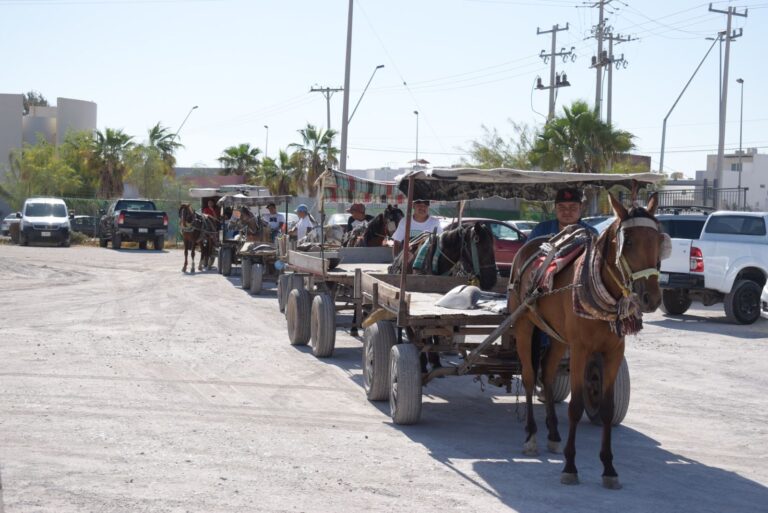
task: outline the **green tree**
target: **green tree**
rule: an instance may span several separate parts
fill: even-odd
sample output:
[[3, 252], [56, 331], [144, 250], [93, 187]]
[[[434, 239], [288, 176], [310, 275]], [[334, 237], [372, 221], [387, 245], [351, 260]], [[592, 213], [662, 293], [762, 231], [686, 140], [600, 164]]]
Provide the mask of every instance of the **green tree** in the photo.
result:
[[170, 128], [162, 127], [159, 122], [148, 130], [148, 147], [157, 149], [166, 165], [167, 168], [166, 173], [170, 176], [176, 163], [175, 152], [184, 145], [176, 141], [176, 134], [169, 132]]
[[29, 114], [32, 106], [42, 106], [46, 107], [50, 105], [49, 104], [46, 98], [42, 94], [38, 92], [33, 90], [28, 92], [23, 95], [23, 114], [25, 115]]
[[81, 186], [82, 181], [73, 168], [69, 166], [57, 155], [56, 148], [45, 140], [41, 135], [35, 145], [25, 143], [21, 149], [16, 149], [11, 152], [9, 170], [6, 174], [2, 186], [3, 196], [8, 199], [14, 208], [19, 208], [24, 199], [31, 196], [68, 196], [76, 193]]
[[470, 157], [468, 161], [463, 159], [463, 164], [486, 169], [501, 168], [530, 169], [529, 153], [533, 147], [535, 136], [532, 129], [526, 125], [509, 120], [513, 128], [514, 136], [506, 140], [500, 136], [496, 128], [490, 129], [482, 124], [483, 136], [480, 141], [472, 141], [468, 153]]
[[337, 132], [331, 129], [327, 130], [317, 129], [313, 124], [308, 124], [305, 128], [298, 130], [303, 142], [290, 144], [289, 148], [296, 148], [295, 158], [297, 164], [305, 175], [306, 189], [310, 196], [314, 196], [316, 191], [315, 181], [326, 169], [338, 164], [338, 149], [333, 146], [333, 140]]
[[596, 112], [583, 101], [576, 101], [569, 107], [563, 107], [564, 115], [557, 117], [546, 124], [542, 132], [537, 138], [529, 155], [532, 164], [544, 170], [555, 170], [598, 173], [604, 171], [609, 161], [621, 153], [625, 153], [634, 148], [633, 134], [617, 129], [601, 120]]
[[95, 197], [99, 187], [100, 173], [98, 167], [94, 165], [94, 136], [92, 132], [86, 131], [68, 131], [63, 142], [58, 149], [59, 156], [67, 165], [73, 169], [81, 181], [81, 185], [78, 191], [74, 195], [80, 197]]
[[243, 143], [236, 146], [229, 147], [224, 150], [218, 160], [222, 167], [221, 175], [235, 175], [242, 176], [253, 179], [257, 177], [260, 165], [260, 161], [258, 157], [261, 153], [260, 149], [256, 147], [251, 147], [249, 143]]
[[99, 170], [99, 181], [98, 196], [102, 198], [114, 198], [122, 196], [124, 188], [123, 183], [128, 170], [127, 161], [128, 152], [136, 145], [132, 142], [133, 137], [126, 134], [120, 129], [114, 129], [106, 128], [104, 132], [97, 131], [93, 146], [93, 158], [92, 165]]
[[304, 174], [298, 163], [294, 153], [290, 155], [284, 150], [280, 150], [277, 159], [265, 157], [261, 169], [261, 183], [269, 188], [272, 195], [297, 195], [300, 188], [304, 187]]

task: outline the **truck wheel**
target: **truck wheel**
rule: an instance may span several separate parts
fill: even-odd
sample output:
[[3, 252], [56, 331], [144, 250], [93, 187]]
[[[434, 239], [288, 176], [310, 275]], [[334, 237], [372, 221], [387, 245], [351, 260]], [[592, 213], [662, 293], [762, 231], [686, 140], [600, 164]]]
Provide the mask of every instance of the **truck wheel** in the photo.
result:
[[250, 277], [250, 293], [254, 295], [261, 292], [263, 283], [264, 267], [262, 264], [257, 263], [253, 264], [248, 264], [251, 266]]
[[390, 415], [394, 422], [399, 425], [415, 424], [419, 421], [422, 407], [422, 380], [420, 364], [420, 350], [412, 344], [398, 344], [392, 347], [390, 357]]
[[690, 308], [692, 301], [686, 292], [682, 289], [662, 289], [662, 300], [660, 308], [663, 312], [669, 315], [682, 315]]
[[160, 236], [154, 240], [154, 249], [160, 251], [164, 250], [164, 237]]
[[[588, 364], [585, 374], [585, 411], [592, 424], [602, 425], [599, 410], [599, 398], [602, 394], [603, 366], [602, 356], [594, 355], [592, 360]], [[630, 398], [630, 377], [626, 357], [624, 357], [619, 368], [613, 388], [614, 410], [612, 420], [612, 425], [619, 425], [627, 414]], [[586, 385], [587, 377], [591, 382], [589, 391]], [[588, 393], [592, 397], [587, 397]]]
[[146, 250], [147, 248], [147, 241], [140, 241], [139, 244], [139, 249], [142, 250]]
[[289, 340], [291, 344], [296, 346], [305, 345], [309, 342], [310, 336], [310, 329], [309, 322], [312, 298], [309, 292], [304, 289], [294, 289], [288, 296], [286, 307], [286, 315]]
[[251, 268], [252, 264], [250, 258], [245, 258], [242, 260], [241, 271], [241, 285], [242, 289], [246, 290], [250, 288], [251, 284]]
[[326, 293], [316, 295], [312, 303], [310, 325], [311, 342], [314, 355], [319, 358], [331, 357], [335, 346], [336, 324], [336, 311], [334, 302], [332, 297]]
[[730, 293], [726, 294], [724, 301], [724, 307], [725, 313], [730, 321], [739, 324], [753, 324], [760, 316], [760, 304], [761, 288], [759, 284], [750, 280], [739, 280], [735, 282]]
[[389, 394], [389, 360], [391, 348], [397, 343], [397, 335], [394, 324], [389, 321], [379, 320], [365, 329], [363, 337], [363, 383], [367, 398], [371, 401], [379, 401], [387, 399]]
[[115, 233], [112, 237], [112, 248], [116, 250], [122, 249], [121, 248], [121, 243], [122, 243], [120, 234]]

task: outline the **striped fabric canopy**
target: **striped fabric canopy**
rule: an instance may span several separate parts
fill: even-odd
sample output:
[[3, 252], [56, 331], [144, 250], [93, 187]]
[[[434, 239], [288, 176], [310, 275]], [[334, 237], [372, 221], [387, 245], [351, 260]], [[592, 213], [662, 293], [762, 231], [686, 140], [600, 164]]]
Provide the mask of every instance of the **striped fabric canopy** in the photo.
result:
[[404, 204], [407, 200], [407, 196], [399, 190], [396, 182], [379, 181], [369, 180], [334, 170], [327, 170], [318, 181], [322, 184], [319, 189], [321, 196], [320, 201], [344, 203], [369, 203]]

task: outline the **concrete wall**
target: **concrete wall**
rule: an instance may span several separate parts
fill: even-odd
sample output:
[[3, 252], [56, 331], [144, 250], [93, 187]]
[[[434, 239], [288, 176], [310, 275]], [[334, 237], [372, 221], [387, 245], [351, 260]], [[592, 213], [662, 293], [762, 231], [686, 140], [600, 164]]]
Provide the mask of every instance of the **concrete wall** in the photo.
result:
[[23, 96], [20, 94], [0, 94], [0, 168], [7, 169], [9, 155], [12, 149], [21, 147], [22, 143], [22, 126]]
[[57, 127], [56, 140], [56, 144], [63, 143], [69, 131], [86, 131], [93, 134], [97, 127], [97, 105], [93, 102], [59, 97], [57, 100], [57, 108], [56, 121]]
[[[741, 181], [741, 186], [748, 188], [746, 196], [746, 205], [753, 210], [768, 211], [768, 155], [758, 153], [755, 148], [745, 149], [741, 157], [742, 164]], [[736, 188], [739, 182], [738, 163], [740, 157], [736, 154], [726, 154], [724, 158], [722, 183], [717, 186], [721, 188]], [[707, 155], [707, 170], [701, 175], [712, 185], [715, 178], [715, 171], [717, 160], [717, 155]]]

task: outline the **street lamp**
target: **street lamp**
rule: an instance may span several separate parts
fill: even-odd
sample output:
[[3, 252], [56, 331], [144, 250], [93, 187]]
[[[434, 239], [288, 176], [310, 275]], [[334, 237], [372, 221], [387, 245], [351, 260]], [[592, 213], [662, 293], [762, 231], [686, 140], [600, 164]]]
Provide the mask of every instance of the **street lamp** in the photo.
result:
[[264, 155], [266, 159], [268, 156], [268, 147], [269, 131], [269, 127], [268, 125], [264, 125], [266, 132], [265, 148]]
[[741, 189], [742, 165], [742, 156], [743, 152], [742, 147], [743, 115], [743, 97], [744, 81], [741, 77], [735, 81], [740, 84], [740, 119], [739, 142], [738, 167], [738, 183], [739, 205], [739, 209], [743, 208], [742, 194]]
[[350, 123], [358, 107], [374, 76], [378, 70], [385, 67], [383, 64], [375, 67], [372, 74], [354, 108], [349, 118], [348, 123]]
[[190, 109], [190, 110], [182, 122], [177, 130], [174, 134], [172, 141], [173, 142], [182, 128], [193, 111], [197, 109], [198, 108], [197, 104]]
[[414, 168], [418, 167], [419, 161], [418, 149], [419, 127], [419, 114], [418, 110], [414, 110], [413, 113], [415, 114], [416, 118], [416, 144], [415, 159], [415, 163]]

